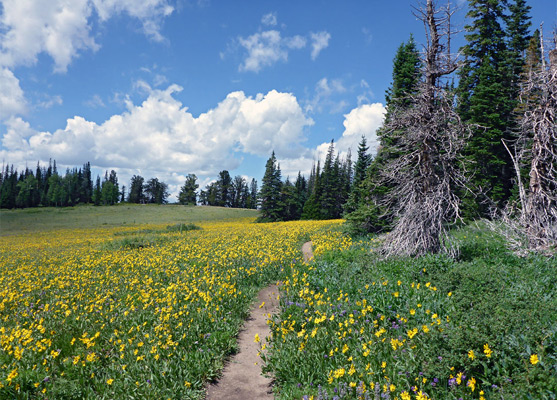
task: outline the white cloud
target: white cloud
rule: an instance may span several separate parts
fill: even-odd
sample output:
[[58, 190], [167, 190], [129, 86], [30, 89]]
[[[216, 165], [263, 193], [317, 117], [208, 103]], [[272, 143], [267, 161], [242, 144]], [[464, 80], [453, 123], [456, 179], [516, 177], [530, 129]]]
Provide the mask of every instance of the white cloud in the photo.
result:
[[311, 56], [312, 60], [315, 60], [321, 51], [327, 47], [331, 36], [327, 31], [323, 31], [316, 33], [310, 33], [310, 37], [312, 42], [311, 44], [312, 48]]
[[275, 30], [272, 30], [254, 34], [246, 38], [239, 37], [239, 43], [247, 50], [248, 54], [243, 64], [240, 65], [240, 71], [249, 71], [258, 72], [262, 67], [271, 65], [281, 60], [286, 61], [288, 57], [288, 51], [284, 48], [280, 32]]
[[153, 0], [145, 2], [139, 2], [132, 0], [48, 0], [3, 0], [3, 12], [0, 17], [1, 46], [0, 55], [0, 64], [11, 68], [17, 65], [28, 65], [36, 62], [38, 54], [44, 52], [53, 58], [56, 72], [65, 72], [68, 66], [81, 50], [97, 50], [99, 46], [90, 34], [90, 23], [94, 10], [102, 23], [117, 14], [124, 13], [139, 20], [142, 24], [144, 33], [155, 40], [161, 40], [160, 29], [160, 20], [171, 14], [173, 9], [166, 0]]
[[386, 109], [381, 103], [375, 103], [371, 104], [364, 104], [360, 105], [344, 115], [345, 119], [343, 123], [345, 129], [341, 137], [337, 143], [337, 151], [345, 152], [350, 148], [354, 152], [363, 135], [366, 138], [371, 154], [375, 155], [379, 144], [376, 132], [383, 122]]
[[88, 100], [84, 103], [87, 107], [94, 108], [103, 108], [107, 106], [105, 104], [101, 97], [97, 94], [94, 94], [92, 98]]
[[[362, 135], [366, 138], [371, 154], [375, 155], [379, 144], [376, 132], [378, 128], [382, 125], [386, 108], [380, 103], [369, 104], [361, 105], [344, 115], [345, 119], [343, 123], [345, 129], [341, 137], [335, 141], [335, 152], [340, 153], [341, 157], [346, 157], [349, 148], [353, 154], [356, 154], [358, 144], [361, 140]], [[298, 157], [277, 157], [280, 163], [283, 178], [289, 175], [291, 179], [295, 179], [299, 170], [306, 177], [309, 175], [312, 165], [317, 163], [318, 159], [323, 164], [330, 145], [330, 141], [321, 143], [313, 149], [306, 148]]]
[[328, 107], [331, 113], [340, 112], [347, 104], [345, 100], [333, 101], [331, 98], [339, 94], [345, 93], [346, 89], [339, 78], [330, 80], [325, 77], [318, 81], [315, 87], [315, 93], [312, 99], [308, 101], [305, 107], [306, 112], [322, 112], [324, 107]]
[[101, 21], [106, 21], [114, 15], [125, 13], [132, 17], [141, 21], [144, 33], [152, 39], [156, 41], [162, 41], [163, 37], [160, 33], [160, 24], [162, 19], [172, 14], [174, 9], [167, 0], [151, 0], [147, 1], [127, 0], [92, 0]]
[[55, 71], [64, 72], [74, 56], [81, 50], [86, 49], [96, 50], [98, 46], [89, 34], [90, 29], [87, 21], [91, 13], [91, 4], [86, 0], [77, 0], [70, 2], [59, 0], [44, 1], [38, 0], [4, 0], [3, 5], [3, 12], [0, 18], [1, 43], [0, 64], [11, 68], [17, 65], [28, 65], [36, 63], [38, 53], [45, 52], [51, 56], [55, 64]]
[[56, 95], [52, 96], [48, 95], [44, 94], [46, 95], [41, 96], [45, 99], [38, 102], [37, 106], [41, 108], [48, 109], [56, 105], [62, 105], [63, 101], [60, 95]]
[[271, 12], [271, 13], [266, 14], [262, 17], [261, 22], [263, 25], [276, 26], [277, 24], [277, 20], [276, 13]]
[[307, 40], [303, 37], [299, 35], [298, 35], [285, 39], [285, 43], [288, 48], [295, 49], [301, 49], [305, 47], [307, 42]]
[[0, 68], [0, 119], [4, 120], [16, 115], [25, 113], [27, 106], [23, 90], [20, 88], [19, 81], [9, 69], [5, 68]]
[[[282, 37], [281, 32], [275, 29], [265, 31], [259, 32], [247, 37], [238, 37], [236, 44], [239, 43], [247, 52], [243, 62], [239, 67], [239, 71], [248, 71], [259, 72], [263, 67], [272, 65], [279, 61], [287, 62], [289, 50], [297, 50], [305, 48], [308, 42], [308, 36], [296, 35], [289, 37]], [[324, 31], [316, 33], [310, 32], [309, 39], [311, 42], [311, 57], [314, 61], [321, 51], [327, 47], [331, 36], [328, 32]], [[265, 25], [275, 26], [277, 23], [275, 14], [271, 13], [263, 16], [261, 22]], [[220, 59], [225, 59], [226, 52], [220, 52]], [[229, 43], [227, 52], [231, 51], [232, 46]]]
[[248, 98], [243, 92], [232, 92], [214, 108], [196, 118], [172, 95], [182, 89], [175, 84], [164, 90], [152, 90], [147, 98], [137, 106], [128, 101], [128, 111], [113, 116], [100, 125], [77, 116], [68, 120], [66, 126], [53, 132], [42, 132], [31, 129], [28, 123], [19, 118], [7, 120], [8, 131], [2, 138], [1, 157], [16, 165], [21, 165], [28, 161], [55, 159], [61, 165], [79, 165], [88, 160], [97, 168], [122, 170], [122, 182], [126, 182], [131, 175], [140, 171], [147, 176], [156, 176], [170, 184], [184, 183], [170, 181], [190, 172], [202, 176], [213, 176], [223, 169], [232, 170], [240, 165], [243, 153], [266, 157], [273, 149], [279, 157], [295, 158], [303, 154], [304, 129], [314, 122], [305, 116], [295, 97], [291, 94], [274, 91]]
[[[12, 72], [15, 67], [21, 65], [31, 65], [37, 62], [38, 54], [47, 53], [54, 61], [54, 72], [64, 73], [72, 61], [80, 52], [88, 50], [96, 51], [100, 47], [91, 35], [91, 22], [95, 14], [102, 23], [115, 15], [125, 13], [131, 17], [139, 20], [142, 24], [143, 32], [152, 39], [159, 41], [163, 39], [160, 33], [160, 22], [173, 12], [173, 8], [168, 4], [168, 0], [152, 0], [141, 2], [130, 0], [3, 0], [1, 4], [0, 23], [0, 119], [6, 120], [25, 111], [27, 102], [19, 85], [19, 81]], [[47, 108], [56, 104], [61, 104], [62, 99], [58, 96], [39, 102], [38, 107]]]
[[369, 29], [365, 27], [363, 27], [362, 29], [362, 33], [364, 36], [365, 43], [369, 45], [373, 40], [373, 35]]
[[[302, 36], [298, 35], [282, 38], [280, 32], [276, 30], [269, 30], [251, 35], [246, 38], [238, 37], [239, 44], [247, 50], [247, 55], [244, 61], [239, 68], [240, 71], [248, 71], [259, 72], [263, 67], [272, 65], [279, 61], [287, 62], [289, 49], [299, 50], [306, 46], [307, 40]], [[221, 58], [224, 56], [221, 53]]]

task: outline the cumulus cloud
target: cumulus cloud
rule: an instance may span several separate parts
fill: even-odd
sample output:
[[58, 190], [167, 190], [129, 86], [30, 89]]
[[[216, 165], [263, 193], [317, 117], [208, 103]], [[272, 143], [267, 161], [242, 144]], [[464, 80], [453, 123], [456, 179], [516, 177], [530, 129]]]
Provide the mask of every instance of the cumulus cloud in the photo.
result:
[[262, 17], [261, 22], [263, 25], [276, 26], [277, 24], [277, 20], [276, 13], [271, 12], [271, 13], [266, 14]]
[[24, 113], [27, 107], [27, 103], [25, 99], [23, 90], [20, 88], [19, 81], [9, 69], [5, 68], [0, 68], [0, 119], [4, 120], [9, 118], [9, 117]]
[[[383, 122], [386, 109], [381, 103], [368, 104], [361, 105], [353, 109], [347, 114], [344, 115], [344, 131], [341, 137], [335, 141], [335, 151], [340, 153], [341, 157], [346, 157], [349, 148], [354, 156], [356, 152], [357, 148], [362, 136], [366, 138], [371, 154], [375, 156], [379, 144], [376, 132]], [[325, 142], [318, 145], [314, 149], [307, 148], [297, 157], [277, 157], [280, 163], [282, 174], [284, 178], [288, 175], [291, 179], [295, 179], [299, 170], [305, 177], [309, 175], [312, 165], [318, 161], [324, 162], [326, 156], [331, 142]]]
[[2, 148], [0, 156], [17, 165], [26, 161], [55, 159], [62, 165], [79, 165], [88, 159], [97, 168], [112, 168], [132, 174], [147, 169], [164, 179], [177, 171], [194, 172], [200, 176], [216, 175], [222, 169], [232, 170], [238, 167], [243, 153], [267, 157], [273, 149], [279, 157], [295, 158], [303, 153], [304, 129], [314, 122], [305, 116], [295, 97], [291, 94], [274, 91], [252, 97], [247, 96], [242, 92], [232, 92], [213, 109], [194, 117], [173, 95], [182, 89], [176, 85], [172, 85], [165, 90], [152, 90], [147, 98], [138, 106], [128, 101], [128, 111], [111, 117], [100, 125], [78, 116], [67, 120], [65, 128], [50, 132], [34, 131], [22, 118], [11, 119], [7, 122], [8, 131], [2, 139]]
[[360, 105], [344, 115], [345, 119], [343, 123], [345, 129], [337, 144], [337, 149], [342, 152], [349, 149], [355, 150], [363, 135], [366, 138], [371, 154], [375, 156], [379, 144], [376, 132], [383, 122], [386, 109], [381, 103], [375, 103], [371, 104], [364, 104]]
[[240, 71], [248, 71], [259, 72], [263, 67], [272, 65], [279, 61], [287, 62], [288, 56], [288, 51], [292, 49], [300, 49], [306, 47], [306, 39], [299, 35], [283, 38], [278, 30], [270, 30], [251, 35], [246, 38], [240, 37], [238, 40], [241, 46], [247, 50], [247, 54], [244, 61], [239, 68]]
[[[247, 37], [238, 37], [236, 42], [248, 52], [239, 67], [239, 71], [246, 71], [259, 72], [263, 67], [272, 65], [279, 61], [287, 62], [289, 50], [297, 50], [305, 48], [308, 42], [308, 35], [296, 35], [289, 37], [282, 37], [281, 32], [275, 29], [265, 31], [259, 32]], [[315, 33], [309, 33], [309, 39], [311, 42], [311, 57], [314, 61], [321, 51], [328, 46], [331, 35], [325, 31]], [[276, 14], [270, 13], [263, 16], [261, 21], [263, 25], [277, 26]], [[222, 60], [225, 56], [225, 53], [221, 51], [220, 56]]]
[[311, 55], [312, 60], [316, 59], [321, 51], [327, 47], [331, 36], [327, 31], [323, 31], [316, 33], [310, 33], [311, 43], [312, 48]]
[[156, 40], [163, 39], [159, 32], [161, 19], [171, 14], [173, 9], [166, 0], [154, 0], [147, 2], [138, 2], [131, 0], [74, 0], [70, 2], [63, 0], [4, 0], [3, 5], [3, 12], [0, 17], [1, 44], [0, 57], [0, 64], [11, 68], [17, 65], [28, 65], [36, 62], [38, 54], [45, 52], [53, 59], [56, 72], [64, 72], [75, 56], [82, 50], [97, 50], [99, 46], [89, 32], [93, 10], [102, 22], [117, 14], [124, 13], [141, 21], [145, 34]]
[[249, 71], [258, 72], [262, 67], [271, 65], [280, 60], [286, 61], [288, 57], [288, 53], [281, 38], [280, 32], [275, 30], [271, 30], [254, 34], [246, 38], [239, 37], [239, 42], [247, 51], [247, 56], [244, 61], [244, 63], [239, 66], [240, 71]]
[[[72, 61], [80, 52], [89, 50], [96, 51], [100, 47], [91, 34], [91, 24], [95, 15], [102, 23], [115, 15], [124, 13], [140, 21], [145, 35], [156, 41], [163, 40], [160, 30], [161, 20], [173, 12], [173, 8], [169, 5], [168, 0], [152, 0], [145, 2], [138, 2], [134, 0], [12, 0], [3, 0], [1, 5], [0, 26], [0, 118], [6, 120], [24, 112], [26, 103], [25, 97], [17, 79], [12, 72], [15, 67], [21, 65], [31, 65], [37, 62], [38, 54], [45, 53], [53, 59], [55, 72], [64, 73]], [[55, 98], [37, 105], [40, 107], [47, 107], [61, 103], [62, 99]]]

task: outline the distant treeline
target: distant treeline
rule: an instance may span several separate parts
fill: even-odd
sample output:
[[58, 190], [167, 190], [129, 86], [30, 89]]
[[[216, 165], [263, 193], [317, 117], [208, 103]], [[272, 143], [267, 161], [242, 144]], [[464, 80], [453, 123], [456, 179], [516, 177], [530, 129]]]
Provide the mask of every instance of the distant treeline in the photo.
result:
[[[81, 168], [66, 169], [65, 175], [59, 174], [55, 160], [49, 162], [48, 166], [42, 166], [38, 162], [35, 170], [27, 168], [20, 172], [12, 165], [5, 166], [0, 172], [0, 208], [24, 208], [44, 206], [65, 207], [81, 204], [112, 205], [124, 202], [142, 204], [150, 203], [159, 204], [167, 204], [169, 195], [168, 185], [155, 177], [145, 181], [144, 177], [137, 175], [132, 176], [129, 187], [119, 185], [117, 174], [114, 170], [105, 172], [104, 178], [97, 176], [93, 182], [90, 162], [85, 163]], [[257, 208], [257, 181], [253, 178], [249, 186], [244, 177], [236, 176], [233, 180], [228, 171], [224, 170], [219, 173], [219, 179], [206, 187], [199, 195], [199, 203], [203, 205], [221, 206], [236, 208]], [[199, 186], [195, 174], [189, 174], [178, 195], [178, 203], [185, 204], [198, 205], [198, 196], [196, 192]]]
[[169, 194], [167, 184], [155, 178], [149, 179], [145, 184], [143, 177], [134, 175], [131, 180], [129, 194], [126, 193], [126, 186], [119, 186], [117, 175], [114, 170], [106, 171], [103, 180], [99, 175], [93, 184], [90, 162], [85, 163], [82, 168], [67, 169], [64, 175], [59, 174], [55, 160], [49, 162], [48, 168], [37, 163], [35, 171], [27, 168], [19, 173], [13, 165], [5, 167], [0, 173], [0, 208], [23, 208], [45, 206], [65, 207], [79, 204], [112, 205], [120, 202], [143, 203], [154, 203], [161, 204], [166, 203]]

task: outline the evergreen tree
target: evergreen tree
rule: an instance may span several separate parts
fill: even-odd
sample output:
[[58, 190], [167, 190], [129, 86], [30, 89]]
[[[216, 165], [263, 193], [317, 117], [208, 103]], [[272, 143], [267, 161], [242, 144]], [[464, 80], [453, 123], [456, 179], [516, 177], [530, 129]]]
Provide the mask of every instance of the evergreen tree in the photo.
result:
[[196, 191], [199, 187], [199, 184], [197, 184], [197, 178], [195, 174], [188, 174], [186, 180], [179, 193], [178, 199], [180, 204], [187, 205], [196, 205]]
[[102, 198], [101, 181], [100, 176], [97, 175], [96, 182], [94, 188], [92, 197], [92, 201], [95, 206], [99, 206], [101, 204]]
[[93, 190], [93, 185], [91, 171], [91, 166], [89, 161], [83, 165], [82, 174], [82, 179], [81, 183], [80, 196], [82, 202], [87, 204], [91, 202]]
[[526, 0], [515, 0], [509, 6], [510, 15], [505, 18], [507, 27], [506, 31], [508, 44], [508, 60], [511, 70], [511, 96], [517, 103], [520, 90], [519, 83], [523, 75], [525, 65], [526, 53], [531, 37], [529, 33], [529, 28], [531, 24], [529, 21], [531, 18], [529, 14], [531, 7], [526, 4]]
[[247, 189], [247, 185], [245, 179], [241, 176], [235, 176], [233, 180], [231, 185], [230, 198], [230, 206], [234, 208], [245, 208], [247, 198], [246, 197]]
[[337, 203], [337, 198], [339, 182], [338, 181], [338, 158], [334, 160], [334, 139], [330, 144], [326, 156], [320, 181], [321, 185], [321, 196], [318, 200], [320, 207], [320, 214], [322, 219], [327, 219], [336, 218], [337, 210], [336, 211]]
[[345, 205], [345, 211], [348, 213], [355, 211], [362, 201], [363, 197], [364, 197], [362, 184], [366, 176], [366, 172], [371, 162], [371, 157], [368, 153], [369, 148], [365, 136], [362, 135], [361, 141], [359, 143], [358, 148], [357, 159], [354, 168], [354, 175], [349, 198], [347, 203]]
[[[349, 210], [354, 210], [346, 216], [352, 230], [357, 233], [378, 232], [389, 228], [394, 219], [393, 211], [397, 204], [387, 204], [386, 199], [393, 188], [394, 184], [384, 173], [386, 166], [403, 155], [400, 144], [406, 134], [406, 128], [401, 128], [394, 130], [381, 127], [377, 133], [380, 143], [377, 154], [372, 161], [370, 156], [363, 159], [362, 167], [368, 164], [362, 177], [362, 170], [355, 171], [352, 198], [348, 204]], [[414, 102], [413, 98], [416, 94], [420, 83], [422, 63], [416, 44], [412, 35], [408, 42], [400, 44], [393, 61], [392, 83], [386, 94], [386, 105], [387, 111], [383, 125], [387, 126], [395, 116], [395, 114], [411, 108]], [[390, 201], [394, 201], [391, 195]], [[368, 151], [361, 149], [364, 153]], [[356, 184], [356, 180], [361, 182]]]
[[310, 220], [316, 220], [323, 219], [323, 216], [321, 212], [320, 200], [322, 195], [321, 180], [320, 161], [318, 161], [317, 166], [312, 166], [312, 173], [311, 173], [308, 186], [309, 196], [303, 208], [301, 219]]
[[230, 207], [231, 205], [232, 178], [227, 170], [222, 170], [224, 171], [219, 172], [219, 178], [217, 181], [217, 194], [216, 205], [223, 207]]
[[128, 197], [128, 202], [132, 203], [136, 203], [138, 204], [144, 202], [144, 196], [143, 192], [144, 182], [144, 177], [137, 175], [133, 175], [131, 179]]
[[271, 156], [266, 163], [265, 172], [262, 182], [261, 190], [259, 195], [261, 208], [261, 217], [258, 219], [263, 222], [282, 221], [282, 211], [280, 202], [282, 186], [280, 168], [277, 164], [275, 153], [273, 151]]
[[169, 195], [168, 189], [168, 185], [157, 178], [150, 178], [144, 186], [145, 199], [147, 203], [162, 204], [167, 203], [167, 199]]
[[[464, 121], [475, 126], [465, 149], [467, 156], [474, 165], [472, 184], [478, 190], [486, 194], [491, 201], [500, 206], [508, 199], [511, 193], [513, 172], [511, 159], [501, 141], [513, 138], [512, 128], [516, 125], [513, 112], [517, 105], [518, 84], [522, 67], [524, 63], [523, 54], [528, 42], [528, 37], [524, 35], [529, 25], [527, 13], [529, 8], [523, 1], [516, 0], [511, 7], [511, 15], [506, 18], [504, 14], [506, 2], [495, 0], [469, 0], [469, 11], [467, 15], [471, 20], [471, 24], [466, 26], [468, 33], [465, 37], [468, 43], [462, 49], [467, 61], [460, 72], [459, 93], [459, 113]], [[477, 212], [484, 216], [488, 216], [489, 206], [482, 197], [478, 197], [474, 203], [471, 198], [466, 200], [467, 216]], [[502, 24], [506, 20], [509, 25], [506, 33]]]
[[250, 209], [257, 209], [257, 205], [258, 189], [257, 181], [253, 178], [250, 184], [249, 192], [249, 196], [247, 202], [246, 207]]
[[301, 175], [301, 172], [299, 172], [296, 180], [294, 185], [295, 187], [295, 191], [294, 195], [295, 199], [295, 210], [293, 214], [292, 219], [297, 220], [301, 218], [302, 216], [304, 205], [306, 203], [308, 195], [307, 182], [304, 176]]

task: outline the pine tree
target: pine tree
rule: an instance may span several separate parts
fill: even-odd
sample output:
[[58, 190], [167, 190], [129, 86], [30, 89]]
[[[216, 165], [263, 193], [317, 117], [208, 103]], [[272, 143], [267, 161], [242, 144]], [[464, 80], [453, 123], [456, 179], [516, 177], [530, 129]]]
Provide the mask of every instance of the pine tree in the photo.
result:
[[144, 185], [144, 177], [137, 175], [133, 175], [131, 179], [128, 197], [128, 202], [133, 203], [142, 203], [144, 200], [144, 195], [143, 191]]
[[93, 191], [92, 199], [93, 203], [96, 207], [100, 205], [102, 200], [101, 181], [100, 176], [97, 175], [96, 182]]
[[187, 205], [196, 205], [196, 191], [199, 187], [199, 184], [197, 184], [197, 178], [195, 174], [188, 174], [186, 180], [179, 193], [178, 199], [180, 204]]
[[257, 182], [253, 177], [252, 180], [250, 184], [248, 201], [246, 207], [252, 209], [257, 209], [257, 205], [258, 187]]
[[276, 157], [274, 151], [266, 163], [265, 172], [259, 197], [260, 198], [261, 214], [260, 221], [265, 222], [279, 221], [283, 219], [282, 211], [280, 201], [282, 187], [280, 167], [277, 163]]
[[[380, 142], [377, 154], [373, 160], [367, 157], [363, 158], [361, 167], [355, 173], [352, 200], [349, 200], [348, 206], [350, 211], [346, 217], [352, 230], [356, 233], [380, 232], [390, 227], [394, 219], [392, 210], [398, 205], [385, 203], [387, 196], [393, 188], [393, 182], [384, 174], [385, 168], [388, 164], [402, 156], [400, 143], [404, 138], [406, 131], [403, 127], [396, 130], [381, 128], [377, 131]], [[417, 92], [421, 77], [422, 62], [414, 39], [411, 35], [409, 40], [399, 46], [393, 61], [392, 83], [386, 94], [386, 105], [387, 111], [383, 126], [387, 125], [395, 117], [394, 113], [414, 107], [412, 98]], [[362, 168], [367, 165], [362, 175]], [[368, 151], [362, 149], [364, 153]], [[361, 181], [357, 185], [356, 181]], [[391, 202], [396, 200], [391, 198]]]
[[308, 189], [309, 197], [304, 205], [302, 214], [301, 219], [308, 220], [316, 220], [323, 219], [323, 216], [321, 212], [320, 200], [322, 195], [321, 180], [320, 161], [318, 161], [317, 166], [313, 166], [308, 185]]
[[[512, 188], [512, 162], [501, 140], [512, 140], [516, 120], [513, 113], [517, 105], [518, 84], [524, 62], [523, 54], [528, 42], [527, 30], [529, 25], [527, 13], [529, 8], [524, 1], [516, 0], [511, 7], [511, 14], [507, 18], [504, 13], [506, 3], [495, 0], [469, 0], [469, 11], [467, 15], [471, 20], [471, 24], [465, 27], [468, 33], [465, 37], [468, 43], [462, 49], [466, 63], [460, 72], [459, 93], [459, 113], [464, 121], [475, 127], [465, 150], [469, 159], [474, 165], [472, 183], [476, 190], [484, 193], [490, 199], [487, 203], [480, 195], [475, 200], [466, 198], [467, 217], [477, 213], [483, 216], [488, 216], [491, 203], [500, 206], [510, 197]], [[508, 26], [507, 33], [501, 24], [506, 20]]]
[[369, 148], [365, 136], [362, 135], [361, 141], [359, 143], [358, 148], [357, 159], [354, 168], [354, 175], [349, 198], [345, 206], [345, 212], [350, 213], [356, 210], [360, 204], [363, 198], [363, 189], [362, 184], [366, 176], [366, 172], [371, 162], [371, 157], [368, 153]]
[[320, 218], [327, 219], [336, 218], [336, 214], [338, 186], [338, 159], [334, 160], [334, 140], [332, 140], [329, 146], [323, 167], [323, 169], [320, 180], [321, 186], [321, 195], [317, 200], [320, 206]]

